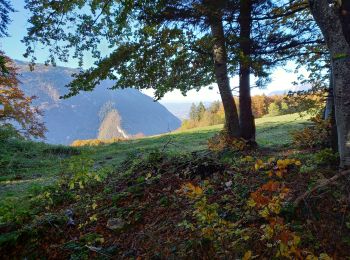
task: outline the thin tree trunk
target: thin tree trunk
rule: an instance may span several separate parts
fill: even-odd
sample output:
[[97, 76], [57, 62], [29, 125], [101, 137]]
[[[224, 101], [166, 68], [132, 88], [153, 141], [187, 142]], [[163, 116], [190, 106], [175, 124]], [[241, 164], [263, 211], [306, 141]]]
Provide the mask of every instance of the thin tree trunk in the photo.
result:
[[237, 109], [232, 93], [230, 86], [228, 75], [227, 64], [227, 54], [226, 49], [224, 32], [223, 27], [222, 16], [220, 11], [210, 13], [208, 19], [211, 30], [212, 35], [214, 39], [213, 48], [214, 70], [218, 86], [222, 100], [225, 113], [225, 129], [230, 137], [240, 137], [241, 132], [239, 122]]
[[310, 8], [313, 15], [322, 32], [330, 52], [332, 59], [332, 68], [334, 92], [335, 114], [338, 137], [338, 146], [340, 157], [340, 167], [350, 167], [350, 47], [344, 34], [341, 19], [339, 12], [338, 7], [330, 7], [327, 0], [309, 0], [310, 4]]
[[252, 15], [252, 0], [240, 0], [240, 14], [239, 18], [240, 30], [240, 48], [241, 52], [239, 64], [240, 68], [239, 89], [239, 115], [240, 125], [243, 139], [255, 141], [255, 123], [252, 111], [250, 87], [250, 72], [251, 64], [250, 60], [251, 52], [251, 37]]
[[333, 86], [333, 79], [332, 70], [330, 70], [330, 76], [329, 74], [330, 80], [329, 85], [328, 92], [326, 100], [326, 104], [324, 112], [323, 119], [326, 120], [330, 118], [332, 113], [332, 109], [334, 108], [334, 103]]
[[326, 120], [330, 120], [331, 126], [331, 130], [330, 143], [331, 147], [334, 152], [338, 152], [338, 138], [336, 122], [335, 117], [335, 111], [334, 96], [333, 91], [334, 93], [333, 82], [333, 77], [332, 72], [331, 70], [330, 77], [330, 83], [328, 91], [328, 93], [324, 115], [324, 119]]

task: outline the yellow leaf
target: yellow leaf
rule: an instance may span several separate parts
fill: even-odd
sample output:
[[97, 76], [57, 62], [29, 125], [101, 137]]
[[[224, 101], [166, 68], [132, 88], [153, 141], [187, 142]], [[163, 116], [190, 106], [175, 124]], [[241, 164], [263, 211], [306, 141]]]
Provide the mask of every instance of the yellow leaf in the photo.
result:
[[268, 163], [270, 164], [276, 160], [274, 157], [272, 157], [268, 159]]
[[255, 170], [257, 170], [261, 169], [263, 165], [263, 161], [261, 159], [257, 160], [257, 162], [255, 164]]
[[195, 186], [191, 183], [188, 183], [183, 186], [183, 191], [187, 193], [190, 197], [194, 197], [201, 196], [203, 193], [203, 189], [201, 187], [197, 186]]
[[259, 213], [262, 217], [267, 218], [270, 214], [269, 210], [267, 210], [269, 209], [265, 207], [264, 209], [259, 212]]
[[252, 255], [252, 251], [250, 250], [246, 252], [243, 257], [242, 260], [247, 260], [251, 259]]
[[202, 187], [201, 189], [198, 185], [196, 188], [195, 186], [194, 193], [197, 195], [202, 195], [203, 193]]
[[299, 244], [301, 240], [299, 236], [295, 235], [294, 234], [293, 241], [294, 245], [298, 245]]
[[97, 205], [95, 201], [92, 205], [92, 209], [95, 210], [97, 207]]
[[83, 224], [79, 224], [78, 227], [78, 229], [81, 229], [84, 225]]
[[319, 257], [319, 260], [331, 260], [333, 259], [329, 256], [327, 256], [329, 255], [325, 253], [321, 253]]
[[296, 159], [295, 164], [296, 166], [300, 166], [301, 165], [301, 161], [297, 160]]
[[97, 215], [96, 214], [92, 215], [90, 218], [89, 217], [90, 221], [94, 222], [92, 221], [97, 221]]
[[104, 243], [105, 241], [103, 237], [99, 238], [96, 239], [97, 242]]
[[318, 257], [317, 257], [313, 255], [309, 255], [304, 259], [307, 260], [318, 260]]
[[279, 249], [276, 254], [276, 257], [283, 256], [287, 256], [286, 253], [286, 252], [288, 249], [287, 245], [283, 244], [285, 243], [281, 243], [280, 242]]
[[276, 172], [276, 176], [280, 178], [282, 178], [282, 171], [278, 170]]
[[252, 162], [254, 160], [252, 156], [246, 156], [244, 159], [244, 161], [248, 162]]
[[281, 209], [281, 207], [278, 201], [274, 202], [276, 203], [272, 203], [268, 205], [270, 210], [272, 210], [270, 211], [276, 214], [279, 214]]
[[250, 207], [255, 207], [256, 203], [253, 199], [250, 198], [247, 202], [247, 205]]

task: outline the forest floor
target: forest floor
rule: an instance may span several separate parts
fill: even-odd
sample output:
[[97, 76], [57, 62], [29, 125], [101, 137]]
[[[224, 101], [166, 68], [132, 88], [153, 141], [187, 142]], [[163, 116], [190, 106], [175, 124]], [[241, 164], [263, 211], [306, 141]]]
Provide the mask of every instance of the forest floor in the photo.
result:
[[215, 126], [93, 147], [75, 148], [12, 140], [2, 146], [0, 165], [0, 255], [4, 258], [17, 258], [86, 259], [90, 258], [107, 259], [113, 258], [128, 259], [269, 259], [273, 258], [310, 259], [348, 259], [350, 255], [350, 223], [348, 179], [342, 176], [335, 181], [310, 193], [305, 193], [338, 173], [336, 166], [336, 157], [327, 150], [300, 150], [293, 147], [290, 132], [301, 128], [310, 123], [294, 114], [276, 117], [257, 119], [257, 149], [227, 150], [216, 152], [208, 150], [208, 139], [220, 131], [223, 126]]

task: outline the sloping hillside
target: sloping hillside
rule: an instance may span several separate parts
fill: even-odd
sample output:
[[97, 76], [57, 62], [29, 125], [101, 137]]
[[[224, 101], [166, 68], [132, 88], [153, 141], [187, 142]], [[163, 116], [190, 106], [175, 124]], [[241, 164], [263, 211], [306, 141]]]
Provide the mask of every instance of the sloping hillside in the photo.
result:
[[81, 148], [50, 145], [8, 138], [0, 146], [0, 170], [3, 174], [0, 179], [0, 255], [7, 259], [34, 259], [38, 258], [59, 259], [315, 259], [349, 259], [350, 245], [348, 182], [344, 178], [349, 171], [337, 173], [337, 156], [328, 149], [299, 149], [292, 142], [289, 132], [310, 124], [296, 114], [257, 119], [257, 140], [260, 146], [255, 149], [234, 150], [228, 149], [216, 152], [207, 148], [208, 139], [222, 129], [222, 125], [184, 131], [154, 137], [120, 141], [113, 144]]
[[[112, 90], [107, 89], [114, 85], [112, 81], [105, 81], [92, 92], [84, 92], [76, 96], [66, 100], [59, 99], [59, 97], [68, 91], [64, 86], [71, 81], [71, 74], [75, 71], [74, 69], [59, 67], [49, 67], [42, 65], [37, 65], [34, 71], [30, 72], [27, 64], [23, 62], [17, 61], [20, 73], [21, 86], [27, 95], [33, 95], [37, 96], [35, 103], [41, 107], [44, 111], [44, 120], [48, 129], [47, 138], [47, 143], [60, 144], [70, 144], [73, 140], [80, 139], [90, 139], [98, 137], [100, 128], [102, 123], [111, 111], [117, 111], [120, 118], [120, 125], [110, 126], [109, 124], [107, 128], [116, 133], [117, 137], [125, 135], [133, 135], [141, 133], [145, 135], [154, 135], [168, 132], [176, 129], [180, 126], [181, 122], [163, 106], [149, 97], [134, 89]], [[112, 121], [108, 120], [105, 124]]]

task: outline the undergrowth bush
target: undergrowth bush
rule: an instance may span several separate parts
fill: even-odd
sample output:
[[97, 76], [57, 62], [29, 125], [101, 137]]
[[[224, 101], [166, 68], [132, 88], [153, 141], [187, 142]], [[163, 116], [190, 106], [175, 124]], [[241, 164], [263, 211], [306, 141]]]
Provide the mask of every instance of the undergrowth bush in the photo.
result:
[[209, 150], [214, 151], [221, 151], [227, 149], [238, 151], [243, 151], [246, 147], [247, 149], [247, 144], [245, 140], [240, 138], [233, 138], [228, 135], [225, 131], [223, 131], [218, 134], [217, 134], [208, 140], [208, 146]]
[[216, 256], [226, 256], [228, 252], [234, 252], [237, 254], [243, 254], [243, 252], [239, 252], [250, 237], [249, 237], [247, 229], [241, 227], [235, 223], [224, 219], [219, 213], [220, 205], [217, 203], [210, 203], [207, 195], [213, 192], [212, 187], [207, 180], [202, 184], [202, 187], [196, 186], [191, 183], [185, 183], [177, 193], [185, 195], [193, 202], [193, 221], [184, 220], [178, 225], [193, 232], [197, 232], [201, 240], [197, 242], [200, 244], [205, 244], [206, 248], [209, 252], [215, 252]]
[[84, 154], [83, 155], [77, 156], [70, 158], [67, 162], [67, 175], [66, 173], [60, 181], [62, 185], [63, 184], [68, 185], [69, 189], [73, 189], [77, 187], [81, 189], [90, 184], [94, 182], [99, 182], [103, 181], [111, 170], [108, 168], [95, 168], [95, 162], [88, 155]]
[[9, 197], [2, 200], [1, 199], [0, 206], [0, 225], [4, 223], [12, 222], [15, 223], [20, 224], [24, 222], [29, 219], [30, 219], [31, 215], [31, 211], [26, 207], [18, 207], [19, 201], [20, 199], [16, 197]]
[[[231, 252], [243, 259], [251, 259], [264, 256], [268, 259], [331, 259], [326, 253], [322, 253], [318, 256], [303, 245], [302, 236], [294, 231], [292, 225], [285, 219], [283, 214], [290, 205], [289, 204], [291, 189], [288, 185], [285, 178], [298, 172], [301, 165], [301, 161], [294, 159], [279, 159], [271, 158], [266, 161], [258, 159], [253, 167], [257, 174], [261, 173], [267, 178], [256, 189], [252, 191], [246, 201], [244, 206], [245, 212], [238, 221], [233, 221], [226, 219], [220, 213], [220, 201], [216, 196], [214, 201], [210, 196], [214, 187], [206, 180], [201, 183], [197, 186], [190, 182], [183, 184], [178, 193], [186, 195], [193, 204], [192, 221], [184, 220], [178, 225], [197, 234], [201, 239], [200, 243], [204, 243], [209, 252], [215, 252], [215, 256], [228, 256]], [[248, 225], [243, 224], [253, 219], [255, 221]], [[231, 183], [228, 188], [233, 184]]]
[[18, 132], [14, 127], [8, 124], [3, 124], [5, 125], [0, 125], [0, 142], [7, 141], [5, 140], [12, 139], [24, 139]]
[[89, 146], [96, 146], [108, 144], [114, 143], [126, 140], [125, 138], [113, 138], [109, 139], [93, 139], [79, 140], [75, 140], [71, 145], [72, 147]]
[[330, 120], [323, 120], [319, 115], [312, 118], [311, 117], [312, 125], [301, 130], [295, 131], [292, 134], [293, 142], [297, 147], [304, 148], [322, 148], [329, 147], [330, 145], [331, 130], [332, 124], [331, 126]]
[[317, 165], [322, 166], [331, 166], [338, 165], [339, 157], [338, 153], [334, 153], [331, 148], [327, 148], [322, 150], [314, 154], [315, 162]]

